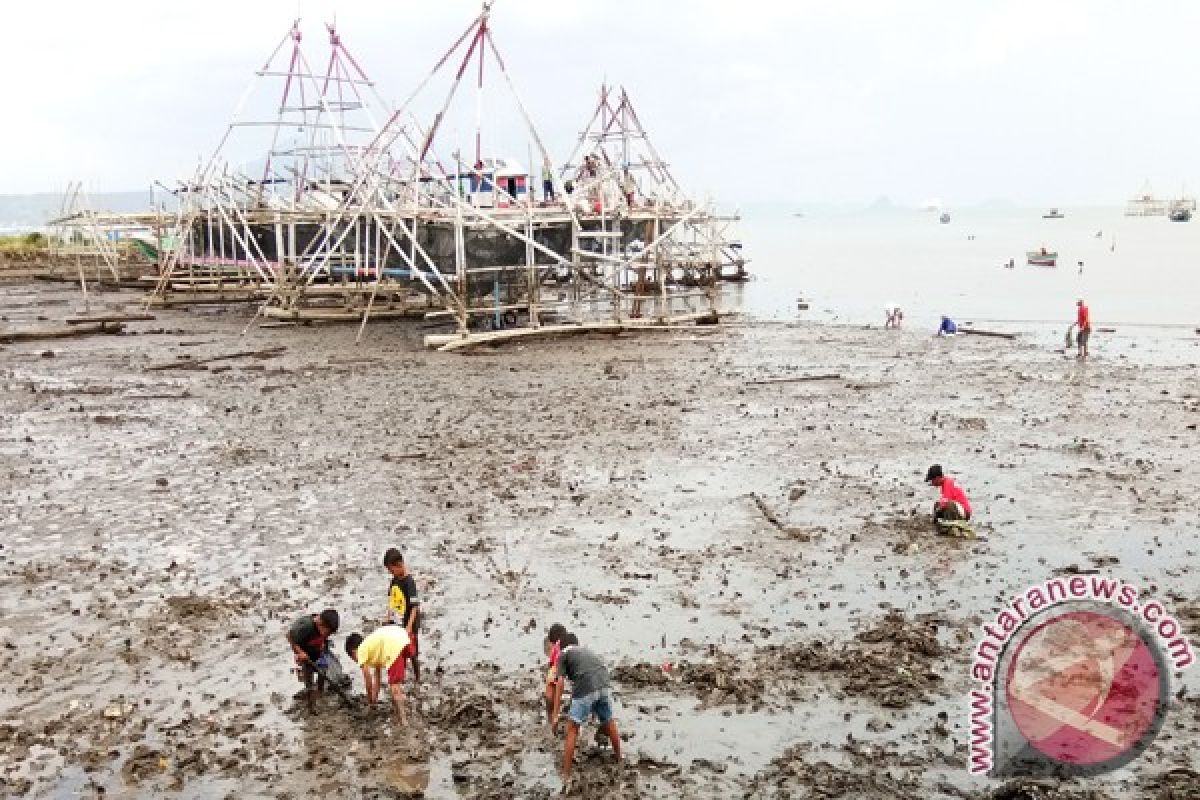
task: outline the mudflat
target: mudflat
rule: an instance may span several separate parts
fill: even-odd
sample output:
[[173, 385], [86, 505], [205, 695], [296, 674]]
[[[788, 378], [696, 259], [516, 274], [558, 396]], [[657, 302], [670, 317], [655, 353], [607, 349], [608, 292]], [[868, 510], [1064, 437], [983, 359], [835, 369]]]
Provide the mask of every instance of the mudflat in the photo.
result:
[[[571, 794], [584, 797], [1195, 798], [1194, 754], [1200, 745], [1200, 670], [1173, 677], [1171, 709], [1155, 745], [1123, 769], [1085, 782], [989, 781], [967, 775], [969, 665], [983, 625], [1014, 595], [1057, 574], [1110, 574], [1143, 588], [1200, 640], [1199, 395], [1196, 365], [1152, 366], [1097, 353], [1086, 365], [1031, 343], [974, 337], [940, 340], [921, 332], [743, 321], [676, 332], [552, 340], [460, 355], [422, 350], [420, 324], [372, 323], [358, 348], [353, 327], [245, 328], [251, 310], [165, 310], [116, 334], [0, 345], [0, 795], [38, 797], [548, 797], [558, 792], [561, 747], [541, 718], [542, 636], [550, 622], [563, 622], [609, 663], [626, 759], [619, 769], [586, 726]], [[297, 613], [336, 607], [343, 621], [335, 643], [383, 618], [388, 578], [380, 559], [388, 546], [403, 549], [423, 595], [422, 684], [408, 685], [413, 724], [402, 730], [381, 707], [363, 708], [358, 674], [350, 707], [331, 694], [306, 713], [282, 631]], [[921, 477], [937, 461], [971, 494], [979, 540], [937, 537], [927, 519], [935, 495]], [[78, 297], [59, 285], [0, 284], [0, 327], [62, 316]], [[132, 310], [136, 295], [97, 295], [100, 311]]]

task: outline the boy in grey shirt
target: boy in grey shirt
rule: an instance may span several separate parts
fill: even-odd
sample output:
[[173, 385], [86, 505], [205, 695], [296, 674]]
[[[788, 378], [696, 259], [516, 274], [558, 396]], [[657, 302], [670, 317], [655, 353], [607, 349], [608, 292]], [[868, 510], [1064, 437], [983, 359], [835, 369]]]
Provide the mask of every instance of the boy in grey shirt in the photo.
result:
[[[580, 726], [594, 713], [613, 748], [615, 759], [620, 761], [620, 739], [613, 713], [608, 672], [600, 658], [589, 649], [574, 643], [561, 641], [570, 635], [563, 632], [558, 643], [564, 645], [551, 675], [554, 686], [553, 710], [560, 708], [565, 681], [570, 680], [572, 701], [569, 707], [562, 774], [565, 785], [569, 782], [576, 741]], [[551, 730], [558, 733], [558, 720], [555, 714]]]

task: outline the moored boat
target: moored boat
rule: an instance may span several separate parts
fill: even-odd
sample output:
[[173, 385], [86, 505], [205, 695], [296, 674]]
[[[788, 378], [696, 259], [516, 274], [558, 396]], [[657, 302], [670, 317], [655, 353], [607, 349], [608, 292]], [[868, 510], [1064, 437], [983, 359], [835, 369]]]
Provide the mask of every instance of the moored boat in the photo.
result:
[[1043, 247], [1036, 251], [1027, 251], [1027, 264], [1035, 266], [1056, 267], [1058, 253], [1055, 251], [1049, 251]]
[[1196, 210], [1196, 200], [1185, 193], [1179, 197], [1172, 201], [1168, 209], [1168, 218], [1172, 221], [1185, 222], [1190, 220], [1193, 212]]
[[1153, 194], [1148, 180], [1140, 192], [1132, 197], [1128, 202], [1125, 212], [1125, 216], [1164, 216], [1167, 211], [1167, 203]]
[[1042, 218], [1045, 219], [1061, 219], [1065, 217], [1058, 208], [1051, 208], [1048, 213], [1044, 214]]

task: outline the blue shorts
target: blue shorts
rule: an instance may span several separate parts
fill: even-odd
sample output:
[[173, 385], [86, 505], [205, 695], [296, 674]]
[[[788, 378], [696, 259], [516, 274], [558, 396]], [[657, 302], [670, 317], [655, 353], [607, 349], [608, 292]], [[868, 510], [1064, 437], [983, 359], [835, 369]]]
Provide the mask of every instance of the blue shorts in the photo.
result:
[[601, 726], [613, 719], [610, 691], [607, 687], [583, 696], [572, 699], [568, 713], [569, 719], [577, 725], [583, 725], [591, 714], [595, 714]]

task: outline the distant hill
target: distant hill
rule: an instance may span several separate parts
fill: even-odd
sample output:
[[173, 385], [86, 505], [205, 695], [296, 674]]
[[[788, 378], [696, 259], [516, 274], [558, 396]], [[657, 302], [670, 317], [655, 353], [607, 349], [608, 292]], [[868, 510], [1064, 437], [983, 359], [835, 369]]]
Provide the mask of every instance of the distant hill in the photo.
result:
[[[54, 193], [0, 195], [0, 233], [22, 232], [45, 227], [48, 220], [58, 215], [63, 201], [62, 195]], [[148, 190], [137, 192], [117, 192], [93, 194], [89, 196], [93, 210], [126, 213], [151, 210], [151, 196]]]

